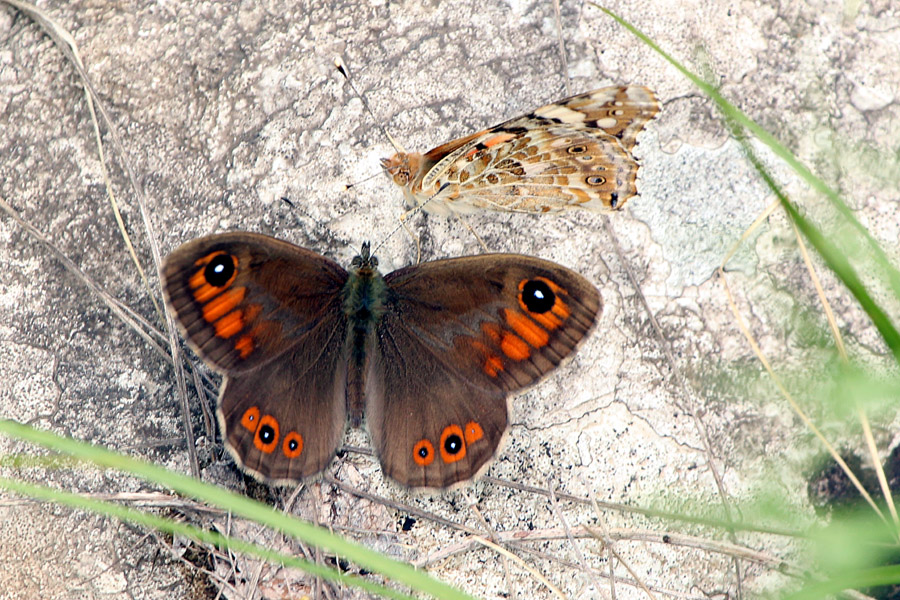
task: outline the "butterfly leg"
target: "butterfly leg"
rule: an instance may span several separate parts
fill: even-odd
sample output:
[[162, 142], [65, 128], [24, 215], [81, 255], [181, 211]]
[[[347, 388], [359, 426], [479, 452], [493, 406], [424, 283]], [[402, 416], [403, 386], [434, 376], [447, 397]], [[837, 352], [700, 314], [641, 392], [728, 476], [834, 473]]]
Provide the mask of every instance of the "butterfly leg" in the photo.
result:
[[478, 234], [461, 216], [457, 214], [456, 217], [460, 223], [462, 223], [476, 239], [486, 254], [491, 252], [484, 241]]
[[418, 265], [421, 261], [421, 248], [420, 237], [414, 233], [406, 223], [407, 220], [413, 213], [420, 212], [420, 206], [406, 211], [403, 215], [402, 214], [399, 218], [400, 223], [408, 235], [416, 242], [417, 254], [416, 264]]

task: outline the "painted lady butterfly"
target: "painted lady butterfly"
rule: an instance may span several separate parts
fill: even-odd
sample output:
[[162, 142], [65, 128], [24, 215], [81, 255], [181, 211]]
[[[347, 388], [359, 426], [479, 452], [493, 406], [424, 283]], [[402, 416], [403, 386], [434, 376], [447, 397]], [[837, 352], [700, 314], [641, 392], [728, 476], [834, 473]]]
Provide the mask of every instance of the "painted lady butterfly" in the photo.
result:
[[659, 105], [652, 91], [642, 86], [604, 87], [550, 104], [496, 126], [435, 148], [425, 154], [399, 152], [381, 163], [396, 184], [403, 189], [409, 207], [421, 205], [426, 212], [447, 216], [485, 209], [513, 212], [541, 213], [559, 211], [575, 207], [604, 212], [619, 209], [637, 193], [635, 183], [638, 165], [632, 153], [637, 135], [658, 112]]

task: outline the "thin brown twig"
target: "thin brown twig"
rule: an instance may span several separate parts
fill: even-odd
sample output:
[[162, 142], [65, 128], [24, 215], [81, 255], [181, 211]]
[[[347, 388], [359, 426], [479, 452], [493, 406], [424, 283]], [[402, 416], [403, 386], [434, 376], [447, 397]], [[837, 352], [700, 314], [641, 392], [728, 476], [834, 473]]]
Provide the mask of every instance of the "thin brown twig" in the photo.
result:
[[[699, 402], [695, 400], [695, 394], [676, 360], [671, 347], [645, 297], [636, 277], [624, 258], [624, 254], [613, 229], [609, 218], [604, 215], [603, 222], [615, 251], [647, 315], [658, 342], [665, 355], [675, 380], [682, 391], [684, 400], [688, 402], [688, 412], [693, 420], [703, 444], [709, 470], [713, 477], [725, 516], [728, 533], [734, 543], [737, 543], [735, 524], [732, 507], [723, 481], [715, 461], [715, 455], [706, 425], [699, 415]], [[741, 582], [740, 565], [735, 563], [737, 581]]]
[[559, 507], [552, 482], [548, 480], [547, 489], [548, 488], [551, 511], [562, 525], [564, 531], [567, 539], [575, 554], [578, 563], [588, 575], [598, 594], [602, 588], [598, 579], [593, 573], [593, 570], [587, 568], [587, 562], [579, 544], [576, 541], [565, 517]]
[[481, 535], [482, 532], [475, 529], [449, 520], [426, 511], [379, 496], [354, 488], [337, 480], [327, 473], [323, 475], [323, 480], [336, 487], [352, 495], [378, 503], [402, 512], [455, 529], [462, 531], [470, 535]]

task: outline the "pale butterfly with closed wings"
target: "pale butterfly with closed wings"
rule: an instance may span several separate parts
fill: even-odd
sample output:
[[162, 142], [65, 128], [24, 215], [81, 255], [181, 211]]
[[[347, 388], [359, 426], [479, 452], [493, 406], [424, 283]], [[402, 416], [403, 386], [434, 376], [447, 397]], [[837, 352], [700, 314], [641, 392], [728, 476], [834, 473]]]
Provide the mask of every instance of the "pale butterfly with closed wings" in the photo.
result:
[[533, 213], [553, 212], [576, 208], [605, 212], [621, 209], [628, 200], [637, 194], [636, 178], [639, 165], [633, 154], [638, 134], [659, 111], [659, 104], [651, 90], [642, 86], [631, 85], [603, 88], [570, 97], [490, 128], [436, 147], [424, 154], [400, 152], [382, 160], [382, 165], [395, 184], [402, 188], [408, 207], [420, 206], [427, 212], [446, 216], [485, 210]]

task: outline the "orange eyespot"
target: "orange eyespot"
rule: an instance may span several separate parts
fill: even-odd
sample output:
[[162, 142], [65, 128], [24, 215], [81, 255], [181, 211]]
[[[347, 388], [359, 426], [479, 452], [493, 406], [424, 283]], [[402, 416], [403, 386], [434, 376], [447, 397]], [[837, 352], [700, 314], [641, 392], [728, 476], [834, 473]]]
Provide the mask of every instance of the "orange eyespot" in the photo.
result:
[[550, 280], [542, 277], [536, 277], [532, 279], [524, 279], [518, 284], [519, 294], [519, 304], [522, 309], [541, 326], [550, 331], [557, 329], [562, 323], [566, 319], [570, 316], [570, 312], [564, 300], [566, 293], [564, 289]]
[[467, 444], [471, 444], [483, 438], [483, 429], [477, 422], [471, 421], [464, 426], [464, 436]]
[[195, 261], [195, 266], [204, 268], [193, 276], [189, 283], [195, 290], [201, 282], [220, 288], [227, 287], [232, 283], [237, 272], [237, 258], [225, 252], [220, 250], [211, 253]]
[[302, 436], [298, 433], [294, 431], [290, 431], [285, 437], [282, 445], [282, 449], [285, 456], [290, 459], [298, 457], [302, 453], [304, 444]]
[[241, 420], [241, 425], [246, 429], [250, 431], [255, 432], [258, 426], [260, 417], [260, 409], [256, 406], [252, 406], [245, 411]]
[[440, 448], [441, 456], [444, 462], [449, 464], [463, 459], [466, 455], [466, 445], [462, 428], [457, 425], [449, 425], [442, 432], [440, 443]]
[[426, 439], [422, 439], [413, 447], [413, 458], [415, 463], [424, 467], [430, 465], [434, 460], [435, 455], [432, 443]]
[[279, 427], [278, 422], [272, 415], [265, 415], [260, 419], [258, 428], [254, 437], [254, 444], [257, 449], [266, 454], [272, 453], [277, 445], [279, 437]]

